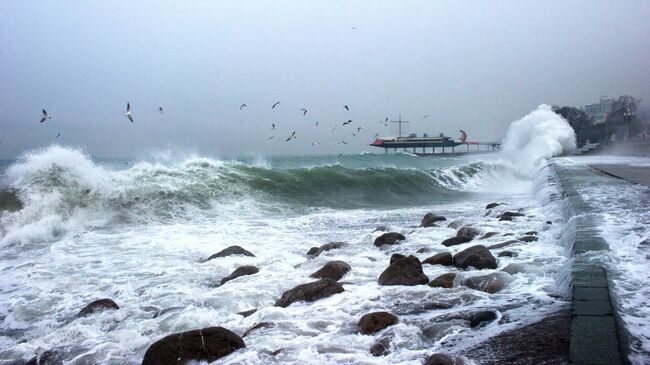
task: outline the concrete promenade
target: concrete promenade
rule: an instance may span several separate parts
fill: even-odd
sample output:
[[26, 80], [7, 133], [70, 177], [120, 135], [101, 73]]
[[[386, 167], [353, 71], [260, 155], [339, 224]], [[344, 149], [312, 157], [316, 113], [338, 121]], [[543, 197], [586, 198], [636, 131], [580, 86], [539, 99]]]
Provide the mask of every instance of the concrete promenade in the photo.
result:
[[650, 166], [637, 166], [613, 164], [594, 164], [589, 166], [598, 171], [607, 175], [625, 180], [648, 187], [650, 189]]

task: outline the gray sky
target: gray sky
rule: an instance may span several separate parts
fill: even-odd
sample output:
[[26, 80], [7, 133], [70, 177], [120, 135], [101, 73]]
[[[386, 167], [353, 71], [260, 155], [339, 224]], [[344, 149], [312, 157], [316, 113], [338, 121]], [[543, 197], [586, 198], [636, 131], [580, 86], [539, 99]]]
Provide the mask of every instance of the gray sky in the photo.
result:
[[[1, 1], [0, 8], [0, 158], [11, 158], [26, 150], [54, 143], [79, 146], [98, 156], [135, 156], [153, 151], [168, 150], [221, 156], [244, 155], [351, 153], [374, 150], [368, 146], [374, 134], [393, 135], [397, 129], [385, 128], [378, 121], [399, 116], [412, 121], [409, 132], [445, 133], [457, 137], [459, 127], [466, 129], [471, 140], [501, 140], [510, 122], [525, 115], [541, 103], [579, 106], [599, 100], [600, 95], [629, 94], [650, 101], [650, 1], [505, 1], [499, 2], [467, 1], [460, 5], [455, 1], [109, 1]], [[355, 137], [350, 135], [354, 128], [340, 126], [347, 118], [365, 129]], [[127, 101], [131, 102], [135, 124], [131, 124], [123, 115]], [[53, 118], [39, 126], [41, 108], [45, 108]], [[284, 140], [295, 129], [298, 139], [285, 144]], [[158, 105], [166, 108], [163, 117], [157, 111]], [[304, 118], [299, 109], [304, 107], [310, 110]], [[270, 109], [275, 100], [282, 103], [274, 110]], [[272, 121], [278, 125], [278, 130], [270, 131]], [[336, 145], [343, 138], [349, 146]], [[337, 124], [335, 134], [327, 130]], [[242, 102], [249, 106], [240, 112]]]

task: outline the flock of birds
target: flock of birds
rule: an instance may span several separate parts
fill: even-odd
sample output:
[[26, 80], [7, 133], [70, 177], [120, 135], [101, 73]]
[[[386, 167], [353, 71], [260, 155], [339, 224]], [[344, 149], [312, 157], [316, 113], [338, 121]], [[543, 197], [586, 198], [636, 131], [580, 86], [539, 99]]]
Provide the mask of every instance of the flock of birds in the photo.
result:
[[[127, 102], [126, 110], [124, 116], [132, 123], [134, 123], [130, 102]], [[43, 123], [53, 117], [43, 108], [40, 123]], [[285, 142], [289, 142], [297, 138], [296, 131], [292, 131], [290, 135], [285, 140]], [[354, 137], [363, 129], [362, 125], [355, 128], [356, 132], [351, 132], [350, 135]], [[378, 121], [385, 127], [388, 127], [389, 123], [388, 117], [383, 120]], [[354, 123], [350, 118], [348, 120], [342, 123], [342, 128]], [[280, 100], [272, 104], [271, 109], [275, 109], [280, 104]], [[304, 108], [300, 108], [303, 118], [308, 112], [308, 110]], [[243, 102], [239, 108], [242, 111], [249, 106]], [[164, 110], [162, 106], [158, 106], [158, 110], [160, 114], [164, 114]], [[273, 131], [277, 129], [276, 123], [271, 123], [271, 130]], [[336, 144], [348, 145], [348, 143], [343, 139]], [[338, 126], [338, 125], [338, 124], [329, 129], [333, 134]], [[343, 107], [346, 111], [350, 111], [350, 105], [343, 105]], [[313, 141], [312, 146], [315, 146], [321, 144], [317, 141]], [[272, 140], [276, 136], [272, 135], [266, 139], [268, 141]], [[317, 128], [320, 122], [315, 122], [313, 127]], [[427, 114], [422, 117], [423, 120], [430, 116]], [[378, 137], [380, 133], [375, 133], [374, 139]], [[61, 132], [59, 132], [56, 137], [57, 139], [61, 136]]]

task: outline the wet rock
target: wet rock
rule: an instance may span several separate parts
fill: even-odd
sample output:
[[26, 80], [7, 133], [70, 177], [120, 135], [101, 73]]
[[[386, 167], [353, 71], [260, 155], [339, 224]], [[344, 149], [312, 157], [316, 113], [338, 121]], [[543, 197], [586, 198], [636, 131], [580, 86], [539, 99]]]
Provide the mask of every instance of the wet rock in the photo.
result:
[[222, 327], [210, 327], [206, 328], [173, 334], [165, 337], [153, 343], [147, 350], [142, 361], [142, 365], [170, 365], [185, 364], [191, 361], [203, 361], [212, 362], [229, 354], [239, 349], [246, 347], [244, 341], [234, 333]]
[[512, 279], [508, 273], [498, 272], [482, 276], [473, 277], [465, 279], [462, 284], [470, 288], [477, 290], [483, 291], [488, 293], [493, 294], [500, 291], [509, 285]]
[[476, 236], [480, 234], [480, 230], [477, 229], [473, 227], [468, 226], [464, 226], [457, 231], [457, 237], [468, 237], [471, 239], [475, 238]]
[[430, 257], [426, 259], [421, 263], [426, 264], [435, 265], [437, 264], [447, 266], [453, 265], [453, 261], [451, 253], [447, 252], [442, 252], [444, 253], [439, 253]]
[[444, 288], [448, 289], [453, 287], [454, 281], [456, 279], [457, 275], [456, 273], [446, 273], [433, 279], [428, 285], [432, 287], [437, 287]]
[[249, 310], [246, 311], [236, 313], [243, 316], [243, 317], [247, 317], [253, 314], [257, 311], [257, 308]]
[[490, 203], [488, 204], [487, 204], [485, 209], [492, 209], [496, 207], [502, 205], [499, 203]]
[[307, 252], [307, 256], [311, 257], [311, 258], [319, 256], [323, 252], [335, 249], [339, 249], [346, 245], [345, 244], [344, 242], [331, 242], [317, 247], [313, 247]]
[[217, 253], [212, 255], [205, 260], [206, 261], [213, 260], [211, 259], [230, 256], [235, 255], [240, 255], [252, 257], [255, 257], [255, 255], [239, 246], [234, 245], [236, 246], [231, 246]]
[[505, 233], [501, 236], [505, 236], [503, 237], [508, 236], [514, 236], [514, 233]]
[[552, 221], [546, 221], [545, 223], [549, 225], [552, 225]]
[[507, 211], [497, 216], [497, 219], [498, 217], [500, 221], [512, 221], [514, 217], [521, 217], [526, 216], [522, 213], [518, 212]]
[[52, 350], [48, 350], [39, 355], [36, 356], [29, 360], [25, 365], [63, 365], [63, 357], [61, 353], [57, 351]]
[[394, 337], [394, 333], [386, 333], [379, 338], [370, 348], [370, 353], [374, 356], [378, 357], [379, 356], [387, 356], [390, 352], [390, 343]]
[[474, 314], [469, 318], [470, 323], [470, 327], [475, 328], [493, 321], [497, 319], [497, 314], [493, 311], [482, 311]]
[[82, 317], [91, 314], [99, 312], [105, 310], [116, 310], [120, 308], [112, 299], [104, 298], [106, 299], [101, 299], [93, 301], [81, 310], [77, 315], [77, 317]]
[[461, 358], [452, 356], [448, 354], [442, 353], [436, 353], [426, 358], [423, 364], [426, 365], [463, 365], [464, 363]]
[[464, 236], [457, 236], [455, 237], [449, 238], [444, 240], [441, 244], [447, 247], [453, 246], [461, 244], [468, 242], [472, 240], [472, 238]]
[[516, 252], [507, 250], [505, 251], [503, 251], [498, 254], [498, 257], [517, 257], [518, 255]]
[[153, 317], [154, 318], [162, 317], [164, 315], [168, 313], [180, 311], [184, 309], [184, 307], [176, 306], [175, 307], [171, 307], [160, 310], [155, 313]]
[[528, 231], [530, 232], [526, 232], [525, 235], [536, 235], [534, 236], [538, 235], [538, 232], [537, 231]]
[[405, 240], [405, 236], [399, 233], [395, 232], [388, 232], [390, 233], [385, 233], [375, 239], [374, 244], [374, 245], [379, 247], [380, 246], [387, 244], [389, 245], [393, 245], [400, 242], [401, 241]]
[[501, 248], [512, 245], [513, 244], [521, 242], [522, 241], [516, 240], [509, 240], [504, 242], [496, 244], [495, 244], [488, 246], [488, 249], [496, 249]]
[[381, 232], [387, 231], [387, 227], [385, 225], [381, 225], [377, 227], [373, 230], [373, 233], [377, 231], [383, 231]]
[[480, 239], [487, 239], [493, 236], [498, 234], [498, 232], [489, 232], [480, 237]]
[[447, 226], [448, 228], [457, 229], [461, 228], [463, 225], [463, 219], [456, 219], [448, 224]]
[[340, 280], [343, 276], [345, 274], [351, 269], [350, 265], [343, 261], [329, 261], [321, 268], [317, 271], [310, 275], [310, 277], [323, 279], [328, 278], [336, 281]]
[[280, 299], [275, 304], [275, 306], [286, 307], [297, 301], [301, 301], [312, 302], [344, 291], [342, 285], [331, 279], [327, 278], [305, 284], [299, 285], [294, 288], [284, 292]]
[[447, 334], [453, 324], [451, 323], [434, 323], [422, 329], [422, 334], [427, 338], [435, 341], [440, 340], [443, 336]]
[[514, 219], [510, 216], [500, 216], [498, 219], [498, 221], [511, 221]]
[[273, 327], [274, 325], [273, 323], [269, 322], [261, 322], [256, 324], [250, 328], [246, 330], [242, 336], [242, 338], [246, 337], [247, 335], [256, 330], [266, 328]]
[[466, 268], [470, 266], [480, 269], [496, 269], [497, 265], [496, 260], [494, 257], [486, 247], [482, 245], [476, 245], [478, 246], [473, 246], [458, 253], [453, 257], [454, 265], [460, 268]]
[[518, 240], [520, 241], [527, 242], [531, 242], [538, 241], [539, 238], [536, 236], [530, 235], [526, 235], [528, 236], [519, 237]]
[[393, 262], [389, 267], [382, 272], [379, 278], [378, 283], [381, 285], [407, 285], [407, 286], [427, 284], [429, 281], [427, 277], [423, 272], [421, 263], [417, 257], [411, 255], [411, 256], [403, 258]]
[[428, 213], [422, 218], [420, 226], [423, 227], [431, 227], [436, 226], [434, 222], [442, 221], [446, 221], [446, 217], [436, 215], [432, 213]]
[[396, 253], [392, 255], [391, 256], [389, 264], [391, 264], [398, 260], [402, 259], [407, 257], [407, 256], [397, 253]]
[[428, 247], [421, 247], [423, 248], [419, 248], [416, 252], [417, 253], [428, 253], [432, 251], [432, 249]]
[[380, 311], [366, 314], [362, 316], [358, 323], [358, 327], [360, 328], [360, 332], [364, 334], [371, 334], [379, 331], [397, 323], [399, 319], [394, 315], [388, 312]]
[[257, 267], [250, 265], [244, 265], [246, 266], [241, 266], [236, 269], [229, 275], [221, 279], [221, 285], [222, 285], [229, 281], [239, 277], [242, 276], [252, 275], [259, 272], [259, 270]]
[[512, 263], [514, 264], [510, 264], [501, 270], [502, 271], [511, 275], [515, 275], [516, 274], [525, 272], [525, 266], [521, 264], [516, 264]]

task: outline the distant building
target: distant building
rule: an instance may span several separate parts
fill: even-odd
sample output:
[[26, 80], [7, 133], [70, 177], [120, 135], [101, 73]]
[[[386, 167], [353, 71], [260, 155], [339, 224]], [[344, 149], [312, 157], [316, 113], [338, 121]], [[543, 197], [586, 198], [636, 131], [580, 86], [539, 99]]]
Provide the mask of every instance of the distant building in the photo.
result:
[[602, 123], [606, 120], [607, 116], [611, 111], [614, 103], [614, 99], [606, 96], [601, 96], [599, 103], [590, 104], [583, 107], [584, 111], [591, 120], [596, 124]]

